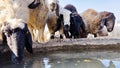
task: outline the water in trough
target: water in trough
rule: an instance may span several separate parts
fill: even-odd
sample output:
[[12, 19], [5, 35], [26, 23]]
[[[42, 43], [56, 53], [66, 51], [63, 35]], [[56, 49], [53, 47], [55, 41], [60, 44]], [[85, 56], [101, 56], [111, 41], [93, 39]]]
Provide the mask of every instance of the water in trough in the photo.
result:
[[10, 59], [5, 58], [1, 58], [5, 60], [0, 60], [0, 68], [120, 68], [120, 51], [108, 50], [107, 51], [103, 50], [97, 51], [99, 50], [90, 50], [88, 51], [65, 51], [63, 52], [61, 51], [49, 53], [37, 53], [34, 55], [27, 55], [25, 59], [25, 63], [23, 64], [10, 64], [10, 61], [7, 61]]

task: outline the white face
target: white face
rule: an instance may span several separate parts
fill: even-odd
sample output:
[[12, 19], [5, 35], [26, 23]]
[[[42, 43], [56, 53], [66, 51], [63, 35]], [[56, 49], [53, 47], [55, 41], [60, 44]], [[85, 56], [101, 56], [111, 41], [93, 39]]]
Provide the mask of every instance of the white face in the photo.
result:
[[64, 20], [64, 25], [69, 25], [70, 27], [70, 18], [65, 16], [63, 16]]
[[50, 11], [54, 11], [56, 9], [57, 5], [58, 3], [59, 5], [59, 1], [57, 0], [48, 0], [48, 6], [50, 10]]
[[62, 8], [61, 10], [60, 8], [60, 14], [62, 14], [63, 15], [64, 25], [69, 25], [70, 27], [70, 16], [71, 12], [66, 9]]
[[14, 19], [7, 19], [6, 22], [9, 23], [12, 29], [18, 28], [18, 27], [22, 29], [25, 27], [25, 22], [21, 19], [16, 19], [12, 18]]
[[48, 0], [48, 4], [55, 3], [59, 3], [59, 1], [57, 0]]
[[54, 11], [56, 8], [56, 3], [51, 3], [49, 8], [50, 8], [51, 11]]

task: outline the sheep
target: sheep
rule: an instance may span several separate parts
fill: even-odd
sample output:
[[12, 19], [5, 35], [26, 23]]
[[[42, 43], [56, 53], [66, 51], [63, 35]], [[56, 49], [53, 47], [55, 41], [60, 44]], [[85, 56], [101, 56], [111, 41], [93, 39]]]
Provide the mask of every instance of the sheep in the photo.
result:
[[[48, 7], [49, 7], [49, 15], [47, 20], [48, 29], [49, 29], [51, 35], [50, 37], [52, 39], [54, 38], [54, 35], [55, 33], [58, 29], [56, 29], [57, 27], [56, 27], [56, 24], [59, 26], [60, 26], [61, 24], [57, 24], [56, 22], [59, 21], [60, 19], [59, 19], [62, 13], [64, 15], [67, 16], [67, 14], [69, 15], [69, 11], [66, 11], [66, 9], [64, 9], [59, 5], [59, 1], [58, 0], [48, 0], [49, 1], [49, 4]], [[60, 38], [63, 38], [64, 34], [63, 34], [63, 29], [61, 28], [59, 29], [59, 33], [60, 33]], [[67, 21], [67, 18], [66, 18], [66, 21]], [[63, 13], [64, 11], [65, 13]], [[68, 20], [69, 22], [70, 20]], [[68, 18], [68, 19], [70, 19]], [[68, 12], [68, 13], [67, 12]], [[66, 14], [66, 15], [65, 14]]]
[[10, 57], [12, 57], [11, 61], [14, 63], [22, 63], [24, 58], [24, 47], [26, 47], [27, 51], [31, 53], [33, 53], [32, 46], [32, 40], [31, 35], [28, 29], [27, 22], [29, 18], [29, 11], [28, 6], [34, 1], [30, 0], [0, 0], [0, 26], [3, 26], [1, 27], [2, 39], [3, 43], [7, 43], [10, 48], [12, 52], [12, 56]]
[[[31, 1], [27, 0], [22, 0], [24, 1], [18, 0], [0, 0], [0, 5], [1, 3], [0, 7], [2, 8], [1, 11], [5, 11], [0, 14], [3, 16], [2, 13], [5, 15], [6, 19], [10, 18], [14, 18], [23, 19], [26, 23], [28, 21], [29, 17], [29, 12], [28, 5], [32, 3], [32, 1], [30, 0]], [[5, 14], [6, 13], [8, 14]]]
[[[83, 38], [86, 33], [85, 26], [85, 25], [81, 16], [77, 13], [71, 13], [71, 17], [70, 15], [71, 19], [70, 23], [71, 21], [70, 29], [71, 37], [72, 39], [72, 35], [74, 38]], [[81, 29], [81, 34], [80, 32]]]
[[6, 20], [7, 19], [12, 18], [16, 18], [24, 20], [25, 23], [26, 21], [26, 24], [29, 18], [29, 14], [28, 5], [32, 3], [32, 0], [0, 0], [0, 27]]
[[[73, 37], [73, 38], [80, 38], [80, 27], [81, 28], [83, 33], [86, 33], [86, 31], [85, 31], [85, 25], [81, 17], [79, 16], [79, 14], [76, 13], [72, 13], [69, 11], [71, 13], [67, 14], [68, 13], [67, 11], [69, 10], [67, 10], [65, 9], [67, 13], [64, 12], [64, 13], [61, 13], [57, 21], [57, 23], [54, 32], [53, 32], [53, 35], [54, 35], [54, 34], [57, 30], [63, 29], [63, 33], [60, 35], [60, 38], [63, 38], [63, 35], [62, 35], [64, 33], [66, 38], [72, 38]], [[53, 36], [51, 37], [54, 38]], [[66, 23], [67, 21], [68, 23]], [[67, 19], [66, 18], [67, 18]], [[68, 19], [69, 18], [69, 19]], [[66, 21], [65, 20], [66, 20]]]
[[[3, 10], [1, 11], [2, 13], [0, 15], [0, 22], [3, 23], [6, 19], [10, 18], [14, 18], [23, 19], [27, 24], [33, 39], [33, 41], [37, 41], [40, 42], [44, 41], [44, 30], [48, 13], [47, 0], [0, 0], [0, 4], [3, 4], [1, 5], [0, 6], [0, 10]], [[38, 31], [38, 35], [36, 37], [38, 38], [35, 38], [35, 32], [34, 34], [33, 30], [37, 30]], [[7, 16], [6, 14], [7, 12]]]
[[51, 37], [52, 35], [52, 33], [55, 28], [56, 23], [59, 15], [59, 1], [57, 0], [48, 0], [48, 10], [49, 8], [48, 15], [47, 22], [48, 30], [49, 30]]
[[[40, 5], [37, 5], [39, 6], [34, 9], [29, 9], [29, 19], [27, 23], [28, 25], [28, 27], [32, 36], [33, 40], [39, 42], [44, 42], [44, 31], [48, 16], [48, 11], [47, 0], [40, 0]], [[36, 37], [36, 34], [34, 32], [35, 29], [38, 33]]]
[[[101, 35], [101, 30], [103, 34], [102, 34], [102, 36], [105, 35], [105, 36], [108, 35], [108, 32], [111, 32], [113, 29], [114, 28], [115, 18], [114, 14], [110, 12], [105, 11], [98, 13], [98, 14], [100, 14], [99, 18], [101, 16], [102, 19], [102, 23], [100, 25], [98, 31], [100, 30], [100, 32], [98, 32], [97, 34], [94, 34], [96, 38], [96, 36], [98, 35], [98, 36]], [[76, 9], [74, 6], [70, 4], [70, 5], [69, 4], [65, 6], [65, 9], [67, 9], [73, 12], [73, 13], [78, 11], [75, 11]], [[88, 13], [90, 12], [91, 14], [92, 15], [93, 12], [93, 16], [94, 14], [97, 14], [97, 12], [95, 10], [92, 10], [92, 9], [88, 9], [89, 12]], [[105, 30], [105, 28], [104, 25], [107, 27], [107, 30], [108, 32], [105, 32], [103, 33], [104, 30]], [[105, 23], [103, 22], [107, 21], [106, 24], [110, 24], [110, 25], [105, 25]], [[104, 33], [106, 33], [106, 34], [104, 34]], [[85, 36], [86, 38], [87, 36]], [[87, 11], [87, 10], [86, 11]], [[84, 13], [85, 14], [85, 13]], [[88, 16], [89, 17], [89, 16]], [[85, 17], [86, 18], [86, 17]], [[104, 27], [104, 28], [103, 28]], [[102, 28], [103, 28], [103, 29]], [[103, 30], [103, 31], [102, 31]], [[100, 33], [100, 34], [99, 33]]]
[[[51, 0], [49, 4], [50, 4], [49, 9], [51, 12], [49, 14], [47, 22], [48, 27], [51, 34], [51, 39], [55, 38], [54, 37], [55, 32], [58, 30], [60, 31], [60, 38], [63, 38], [64, 35], [64, 33], [67, 38], [70, 36], [68, 36], [68, 32], [66, 31], [69, 31], [70, 25], [70, 20], [71, 16], [70, 18], [71, 11], [66, 10], [66, 9], [61, 7], [59, 4], [58, 0]], [[57, 12], [59, 12], [59, 15], [56, 13], [55, 14], [56, 10], [55, 9], [59, 10]], [[54, 3], [54, 7], [53, 5]], [[72, 7], [74, 7], [73, 5]], [[80, 19], [81, 21], [81, 18]], [[85, 30], [84, 31], [85, 33]]]
[[57, 0], [48, 0], [48, 7], [50, 12], [55, 12], [56, 15], [59, 16], [59, 6], [60, 8], [59, 1]]
[[[71, 4], [69, 4], [64, 7], [64, 8], [72, 12], [71, 16], [72, 15], [77, 18], [75, 19], [80, 22], [78, 23], [82, 23], [81, 24], [79, 27], [80, 29], [78, 30], [80, 30], [79, 33], [80, 36], [78, 36], [82, 38], [86, 37], [85, 25], [83, 21], [81, 16], [79, 15], [78, 14], [77, 10], [75, 6]], [[79, 18], [78, 19], [78, 17], [79, 17]], [[74, 23], [75, 23], [75, 22], [74, 21]], [[80, 28], [80, 27], [81, 27], [82, 28]]]
[[[52, 13], [48, 15], [51, 15], [47, 17], [49, 17], [48, 20], [48, 24], [47, 22], [49, 30], [51, 34], [51, 39], [55, 38], [54, 37], [55, 32], [58, 30], [60, 31], [60, 38], [64, 38], [63, 37], [65, 33], [66, 38], [70, 37], [68, 35], [69, 31], [68, 33], [70, 26], [70, 19], [71, 17], [70, 16], [72, 12], [66, 9], [61, 7], [59, 4], [58, 0], [53, 0], [48, 4], [54, 4], [54, 7], [53, 5], [49, 7], [53, 7], [49, 9], [51, 10], [49, 11], [52, 11]], [[58, 15], [57, 13], [55, 15], [54, 10], [56, 12], [55, 8], [56, 6], [56, 9], [59, 11], [56, 11], [60, 14]], [[73, 5], [72, 7], [74, 7]], [[58, 18], [56, 17], [58, 16]], [[57, 20], [57, 24], [56, 22]], [[67, 8], [67, 7], [66, 6], [66, 8]], [[75, 7], [75, 9], [76, 9], [76, 8]], [[76, 10], [76, 12], [77, 12], [77, 11]], [[78, 17], [79, 17], [79, 16], [78, 15]], [[80, 19], [81, 19], [81, 18], [80, 17]], [[61, 22], [62, 22], [62, 23], [61, 24]], [[55, 24], [56, 24], [56, 25], [55, 26]], [[52, 26], [51, 27], [51, 25], [52, 25]]]
[[52, 33], [55, 28], [55, 27], [58, 17], [55, 13], [56, 12], [52, 12], [48, 15], [47, 24], [48, 28], [51, 35], [52, 37]]
[[[51, 34], [51, 39], [55, 38], [54, 37], [55, 32], [58, 30], [60, 31], [60, 38], [63, 38], [64, 34], [65, 34], [68, 39], [68, 35], [67, 37], [68, 33], [67, 35], [68, 32], [65, 32], [69, 30], [70, 24], [70, 17], [71, 11], [69, 11], [64, 8], [63, 8], [59, 5], [59, 1], [57, 0], [51, 0], [49, 3], [49, 11], [50, 9], [51, 13], [49, 13], [48, 19], [48, 23], [47, 23], [49, 30]], [[55, 13], [56, 12], [58, 13]]]
[[97, 37], [97, 33], [100, 33], [97, 31], [101, 30], [105, 25], [106, 27], [108, 32], [113, 30], [114, 25], [115, 21], [115, 17], [114, 14], [109, 12], [103, 13], [98, 12], [92, 9], [87, 9], [89, 10], [84, 11], [81, 15], [85, 23], [86, 30], [87, 32], [87, 36], [89, 32], [90, 33], [94, 35], [94, 37]]
[[16, 64], [23, 63], [24, 59], [24, 47], [26, 47], [26, 50], [31, 53], [33, 53], [32, 44], [32, 38], [27, 26], [27, 25], [23, 20], [19, 19], [6, 19], [8, 20], [4, 22], [1, 28], [2, 33], [3, 43], [4, 45], [6, 43], [9, 47], [11, 50], [12, 55], [11, 58], [11, 62]]
[[[52, 33], [51, 38], [55, 38], [54, 37], [55, 32], [59, 30], [60, 32], [60, 38], [63, 38], [64, 36], [64, 31], [68, 31], [70, 27], [70, 16], [71, 12], [66, 9], [65, 9], [61, 7], [60, 6], [59, 13], [59, 17], [58, 17], [56, 25]], [[67, 29], [66, 30], [66, 28], [67, 28]]]

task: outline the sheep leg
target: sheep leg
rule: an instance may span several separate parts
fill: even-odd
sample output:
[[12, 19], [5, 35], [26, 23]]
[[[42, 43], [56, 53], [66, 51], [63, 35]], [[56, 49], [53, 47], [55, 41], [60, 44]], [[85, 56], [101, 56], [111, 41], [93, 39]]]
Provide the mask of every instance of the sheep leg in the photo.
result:
[[76, 38], [80, 38], [80, 33], [78, 29], [77, 31], [74, 35], [75, 40]]
[[81, 31], [81, 37], [84, 38], [85, 38], [87, 37], [87, 33], [85, 29], [85, 25], [83, 24], [80, 26], [81, 28], [82, 33]]
[[70, 32], [66, 32], [64, 30], [64, 32], [66, 38], [70, 38], [69, 33]]
[[35, 36], [34, 33], [33, 28], [29, 28], [30, 34], [31, 32], [32, 40], [33, 41], [35, 42], [37, 39], [33, 36]]
[[94, 37], [97, 37], [97, 34], [94, 34]]
[[64, 38], [64, 34], [63, 29], [62, 27], [59, 32], [60, 32], [60, 39], [63, 39]]
[[[52, 33], [50, 38], [53, 39], [54, 39], [55, 32], [59, 30], [60, 30], [61, 26], [61, 22], [60, 19], [58, 19], [54, 30]], [[62, 38], [62, 37], [61, 36], [61, 38]]]
[[44, 28], [42, 28], [38, 30], [38, 38], [37, 36], [38, 40], [37, 38], [38, 42], [44, 42]]
[[38, 35], [38, 30], [37, 29], [33, 29], [34, 37], [34, 41], [37, 41]]

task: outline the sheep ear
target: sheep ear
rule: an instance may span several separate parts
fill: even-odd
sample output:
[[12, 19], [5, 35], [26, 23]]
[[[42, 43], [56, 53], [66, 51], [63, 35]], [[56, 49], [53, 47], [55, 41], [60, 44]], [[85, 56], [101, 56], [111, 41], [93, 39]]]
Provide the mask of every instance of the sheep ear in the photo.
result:
[[100, 31], [102, 28], [103, 28], [106, 23], [106, 18], [103, 18], [101, 21], [99, 28]]
[[30, 5], [29, 3], [28, 8], [33, 9], [34, 9], [40, 5], [40, 1], [39, 0], [34, 0]]
[[4, 32], [2, 30], [2, 44], [7, 44], [7, 39]]
[[31, 53], [33, 53], [32, 44], [32, 38], [27, 26], [26, 24], [25, 29], [25, 46], [27, 51]]

